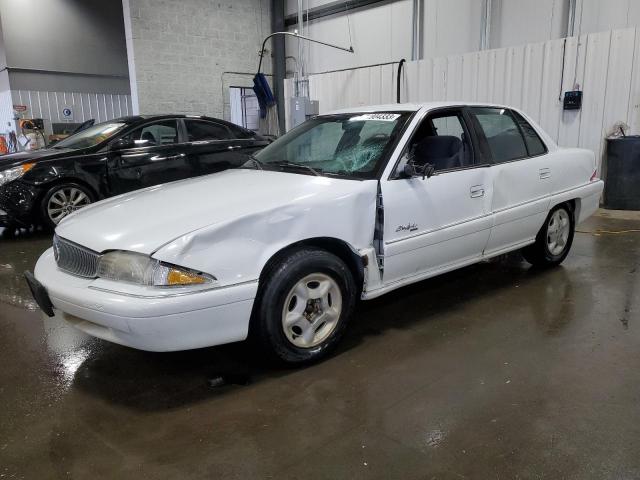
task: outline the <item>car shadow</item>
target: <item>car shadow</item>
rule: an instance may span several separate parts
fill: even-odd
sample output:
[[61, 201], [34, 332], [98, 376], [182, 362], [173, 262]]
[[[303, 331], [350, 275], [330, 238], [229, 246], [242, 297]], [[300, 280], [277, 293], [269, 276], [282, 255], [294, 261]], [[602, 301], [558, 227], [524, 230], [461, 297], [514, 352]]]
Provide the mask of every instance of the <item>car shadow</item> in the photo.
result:
[[[219, 396], [232, 394], [245, 386], [258, 384], [266, 380], [290, 375], [296, 369], [266, 361], [257, 348], [248, 341], [234, 344], [188, 351], [167, 353], [144, 352], [105, 342], [78, 367], [73, 380], [74, 386], [88, 393], [135, 410], [156, 411], [182, 407]], [[550, 270], [532, 268], [522, 260], [518, 253], [484, 262], [414, 284], [367, 302], [360, 302], [354, 320], [333, 356], [342, 356], [367, 341], [368, 337], [380, 335], [391, 329], [408, 329], [455, 309], [461, 311], [488, 294], [497, 295], [502, 291], [559, 275], [555, 283], [565, 285], [559, 298], [570, 296], [571, 281], [562, 267]], [[542, 318], [538, 325], [545, 333], [552, 334], [564, 328], [573, 317], [570, 303], [564, 303], [557, 315], [549, 317], [548, 312], [539, 312]], [[529, 300], [523, 298], [522, 301], [532, 301], [532, 305], [546, 301], [540, 298]], [[452, 331], [447, 341], [462, 332]], [[503, 316], [511, 314], [508, 308], [502, 311]]]

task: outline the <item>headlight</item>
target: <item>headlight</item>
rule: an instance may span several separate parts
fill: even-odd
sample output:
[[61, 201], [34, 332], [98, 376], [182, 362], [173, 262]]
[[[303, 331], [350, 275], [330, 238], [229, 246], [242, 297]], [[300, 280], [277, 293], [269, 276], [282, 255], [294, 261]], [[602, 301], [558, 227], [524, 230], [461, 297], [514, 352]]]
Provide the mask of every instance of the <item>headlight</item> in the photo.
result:
[[166, 264], [142, 254], [123, 251], [112, 251], [102, 255], [98, 263], [97, 276], [101, 278], [152, 286], [180, 286], [212, 283], [216, 279], [206, 274], [175, 266]]
[[23, 176], [27, 172], [36, 165], [33, 163], [29, 163], [14, 167], [6, 170], [0, 171], [0, 186], [17, 179]]

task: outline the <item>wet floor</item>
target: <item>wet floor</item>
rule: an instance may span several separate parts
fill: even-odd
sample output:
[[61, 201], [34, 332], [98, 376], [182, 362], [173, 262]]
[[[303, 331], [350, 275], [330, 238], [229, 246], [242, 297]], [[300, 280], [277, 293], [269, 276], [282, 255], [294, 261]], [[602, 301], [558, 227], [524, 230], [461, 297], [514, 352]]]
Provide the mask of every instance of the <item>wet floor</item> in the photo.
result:
[[34, 233], [0, 239], [0, 478], [63, 478], [319, 478], [442, 479], [477, 478], [626, 479], [640, 476], [640, 232], [602, 233], [640, 229], [640, 216], [615, 217], [599, 216], [580, 226], [572, 252], [562, 267], [547, 271], [533, 271], [516, 255], [481, 264], [417, 284], [362, 305], [337, 355], [321, 364], [298, 371], [265, 365], [243, 344], [171, 354], [145, 353], [92, 339], [63, 324], [41, 318], [20, 275], [49, 244], [49, 234]]

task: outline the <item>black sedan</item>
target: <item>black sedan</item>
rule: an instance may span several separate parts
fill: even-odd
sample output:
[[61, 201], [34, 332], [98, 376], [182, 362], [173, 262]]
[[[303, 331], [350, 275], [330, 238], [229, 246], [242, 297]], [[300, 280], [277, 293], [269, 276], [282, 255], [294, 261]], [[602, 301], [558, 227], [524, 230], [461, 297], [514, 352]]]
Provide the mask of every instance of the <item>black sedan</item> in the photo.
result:
[[94, 125], [61, 141], [49, 149], [0, 156], [0, 226], [13, 227], [28, 226], [41, 223], [53, 227], [69, 213], [97, 200], [161, 183], [212, 173], [239, 166], [247, 161], [247, 155], [264, 147], [269, 141], [248, 130], [218, 119], [180, 115], [125, 117]]

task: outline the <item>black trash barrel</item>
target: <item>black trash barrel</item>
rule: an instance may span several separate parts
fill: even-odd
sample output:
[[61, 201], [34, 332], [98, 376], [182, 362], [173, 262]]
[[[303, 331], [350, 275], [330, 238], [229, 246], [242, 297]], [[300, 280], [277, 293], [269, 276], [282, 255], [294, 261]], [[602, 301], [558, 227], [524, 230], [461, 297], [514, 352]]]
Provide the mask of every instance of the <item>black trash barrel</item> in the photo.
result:
[[608, 209], [627, 210], [640, 210], [640, 136], [628, 136], [607, 140], [607, 163], [603, 207]]

